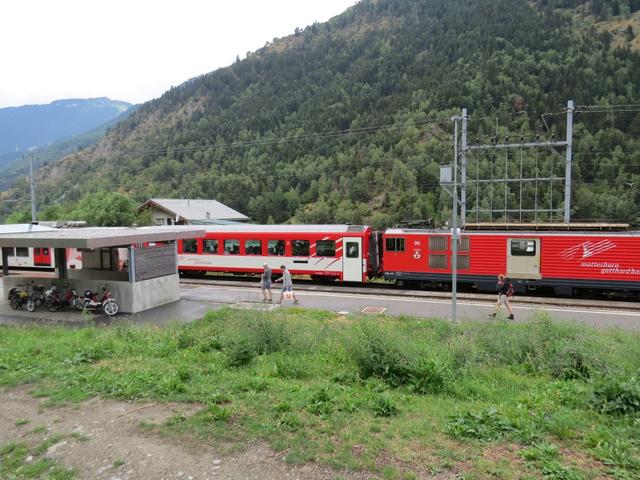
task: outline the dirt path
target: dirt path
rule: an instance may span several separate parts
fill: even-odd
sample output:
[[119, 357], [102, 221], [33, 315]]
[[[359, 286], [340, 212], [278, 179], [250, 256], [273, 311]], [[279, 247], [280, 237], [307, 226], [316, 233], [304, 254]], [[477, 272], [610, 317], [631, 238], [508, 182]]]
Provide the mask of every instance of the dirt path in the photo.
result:
[[174, 479], [190, 480], [221, 479], [258, 479], [263, 480], [304, 479], [313, 480], [341, 478], [359, 479], [374, 478], [369, 474], [358, 474], [332, 471], [315, 465], [290, 466], [283, 461], [282, 454], [275, 453], [263, 444], [250, 444], [243, 452], [225, 455], [221, 453], [222, 449], [206, 445], [189, 446], [147, 431], [140, 427], [141, 422], [161, 423], [172, 415], [193, 413], [194, 407], [187, 404], [132, 403], [95, 398], [81, 403], [59, 407], [42, 407], [43, 399], [32, 398], [28, 386], [0, 392], [0, 446], [13, 442], [24, 442], [33, 447], [55, 436], [61, 437], [43, 454], [64, 466], [76, 470], [78, 479], [105, 480], [151, 480]]

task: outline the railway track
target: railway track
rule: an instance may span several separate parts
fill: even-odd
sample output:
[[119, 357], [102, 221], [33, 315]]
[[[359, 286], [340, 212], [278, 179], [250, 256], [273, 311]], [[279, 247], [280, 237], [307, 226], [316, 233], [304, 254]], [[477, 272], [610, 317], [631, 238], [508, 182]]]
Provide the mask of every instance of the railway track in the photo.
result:
[[[407, 289], [390, 284], [377, 283], [361, 284], [337, 284], [317, 283], [310, 280], [298, 279], [294, 281], [295, 290], [302, 291], [335, 292], [335, 293], [348, 294], [407, 297], [441, 300], [451, 300], [451, 293], [447, 291], [437, 290]], [[543, 296], [516, 295], [514, 301], [519, 304], [537, 305], [542, 308], [546, 306], [573, 307], [636, 311], [640, 311], [640, 302], [628, 300], [617, 299], [562, 298], [551, 296]], [[179, 282], [184, 285], [239, 286], [250, 288], [259, 288], [259, 279], [255, 277], [242, 277], [201, 275], [197, 276], [182, 277]], [[462, 291], [457, 294], [457, 300], [493, 303], [496, 301], [496, 295]], [[276, 283], [274, 290], [279, 291]]]

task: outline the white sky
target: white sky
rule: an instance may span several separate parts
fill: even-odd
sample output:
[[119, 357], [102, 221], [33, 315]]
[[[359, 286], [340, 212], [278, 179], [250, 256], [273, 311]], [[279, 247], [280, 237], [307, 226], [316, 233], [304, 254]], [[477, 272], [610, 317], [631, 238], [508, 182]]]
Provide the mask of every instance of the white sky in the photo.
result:
[[0, 107], [45, 103], [64, 98], [87, 98], [104, 96], [137, 104], [158, 97], [165, 91], [193, 77], [232, 63], [238, 54], [243, 59], [247, 51], [255, 51], [268, 41], [293, 33], [295, 28], [327, 20], [355, 4], [355, 0], [55, 0], [7, 0], [0, 3]]

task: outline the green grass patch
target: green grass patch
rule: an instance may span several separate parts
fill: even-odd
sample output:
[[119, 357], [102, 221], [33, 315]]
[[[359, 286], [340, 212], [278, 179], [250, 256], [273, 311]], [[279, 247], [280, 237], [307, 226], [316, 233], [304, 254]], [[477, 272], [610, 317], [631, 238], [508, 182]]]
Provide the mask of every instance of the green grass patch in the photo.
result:
[[[0, 339], [0, 385], [35, 384], [34, 394], [47, 399], [47, 403], [78, 402], [95, 395], [121, 399], [198, 402], [204, 407], [191, 416], [175, 415], [160, 425], [143, 425], [149, 431], [202, 437], [228, 443], [232, 450], [259, 439], [268, 443], [291, 463], [316, 461], [337, 469], [369, 471], [383, 478], [410, 478], [414, 471], [453, 472], [464, 478], [591, 478], [597, 475], [631, 479], [640, 475], [640, 426], [638, 384], [640, 365], [640, 334], [629, 332], [594, 330], [587, 327], [555, 322], [543, 315], [529, 324], [512, 324], [500, 321], [454, 325], [446, 321], [387, 317], [341, 317], [331, 313], [293, 308], [275, 312], [220, 310], [191, 325], [141, 329], [124, 323], [111, 329], [5, 328]], [[505, 447], [513, 449], [512, 459], [485, 454]], [[46, 451], [48, 440], [35, 451]]]

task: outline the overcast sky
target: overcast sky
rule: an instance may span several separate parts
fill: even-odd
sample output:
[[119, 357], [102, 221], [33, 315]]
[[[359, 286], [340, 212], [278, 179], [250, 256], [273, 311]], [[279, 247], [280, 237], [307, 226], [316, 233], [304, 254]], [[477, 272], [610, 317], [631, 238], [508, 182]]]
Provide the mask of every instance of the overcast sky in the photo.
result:
[[50, 0], [9, 0], [0, 2], [0, 107], [51, 102], [56, 99], [102, 97], [139, 103], [161, 96], [164, 91], [190, 78], [232, 63], [238, 54], [243, 59], [247, 51], [256, 50], [275, 37], [282, 37], [292, 33], [295, 28], [327, 20], [355, 4], [354, 0]]

